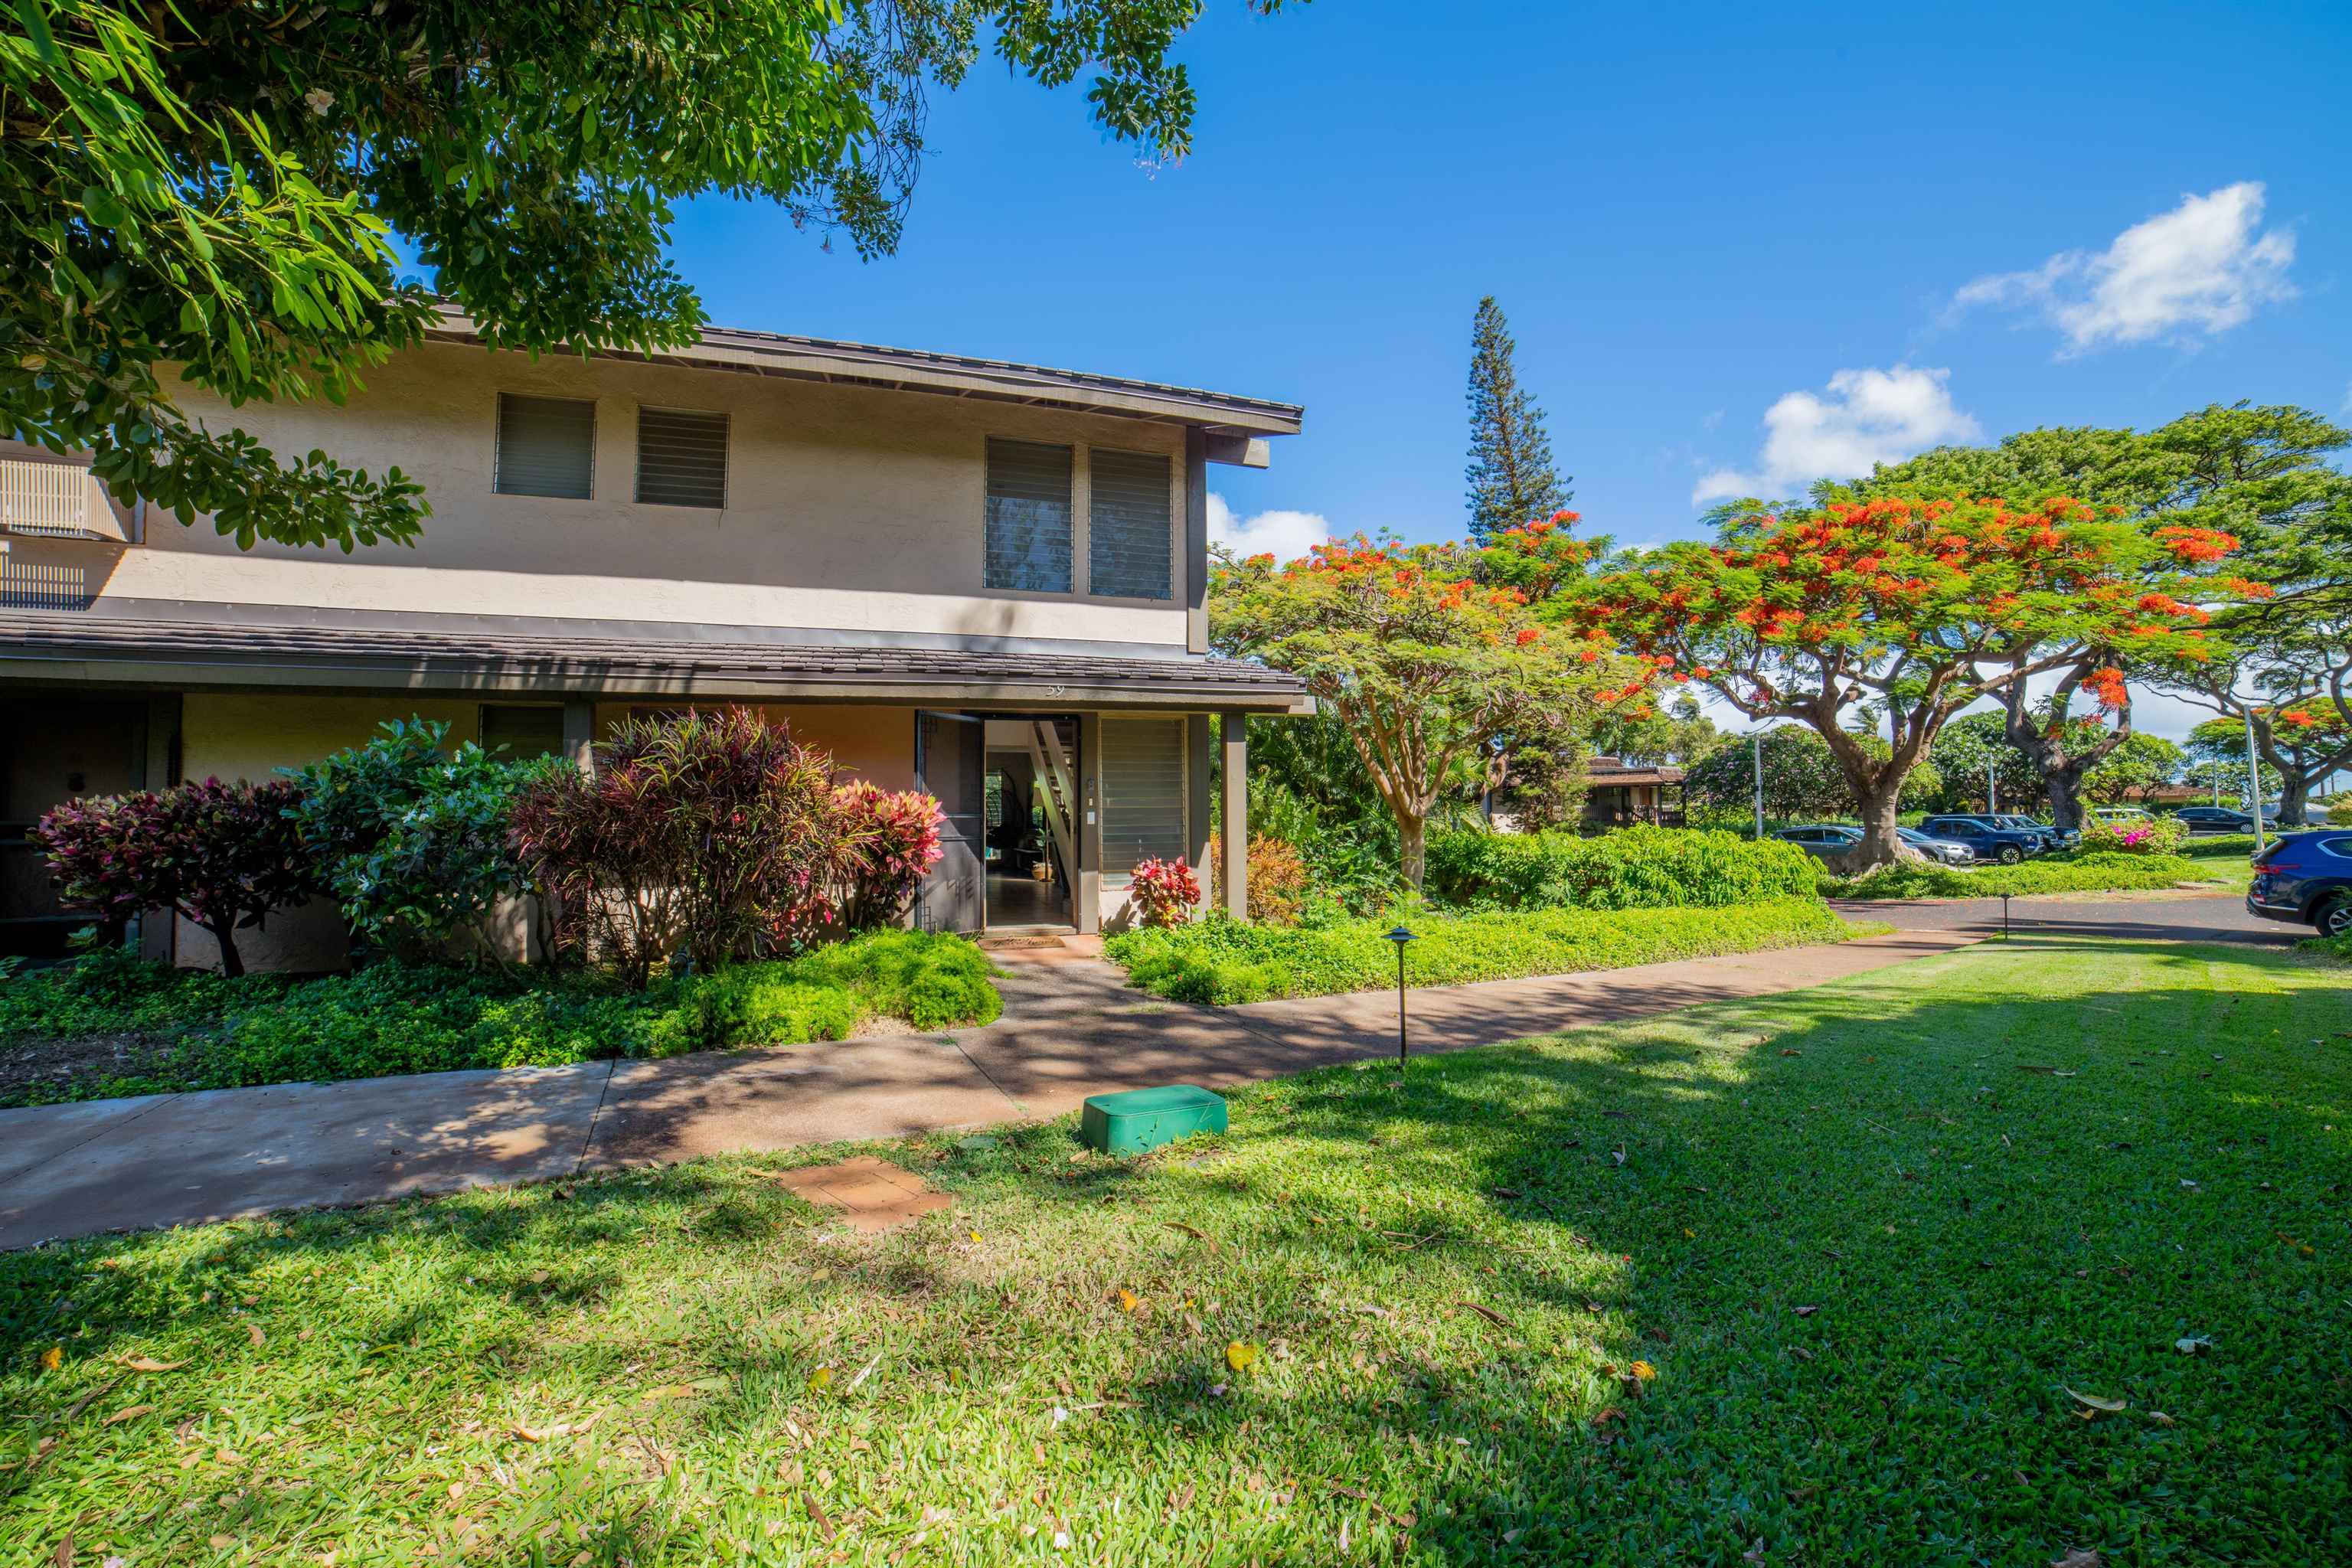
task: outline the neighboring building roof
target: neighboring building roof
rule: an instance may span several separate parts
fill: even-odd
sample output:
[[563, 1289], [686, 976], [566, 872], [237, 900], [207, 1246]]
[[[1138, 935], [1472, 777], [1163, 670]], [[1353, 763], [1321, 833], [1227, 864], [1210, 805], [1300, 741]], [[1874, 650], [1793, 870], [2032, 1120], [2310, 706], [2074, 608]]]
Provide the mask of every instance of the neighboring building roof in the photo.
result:
[[[1297, 434], [1303, 424], [1303, 408], [1297, 405], [1107, 375], [945, 353], [713, 326], [703, 330], [696, 344], [653, 354], [610, 350], [605, 356], [830, 383], [848, 384], [1192, 425], [1213, 433], [1241, 437]], [[445, 341], [479, 342], [471, 319], [462, 311], [444, 307], [441, 326], [429, 334]]]
[[1587, 759], [1586, 772], [1589, 784], [1608, 786], [1650, 784], [1675, 784], [1684, 781], [1684, 770], [1675, 766], [1627, 763], [1618, 757], [1603, 755]]
[[751, 700], [850, 700], [920, 706], [1188, 710], [1215, 708], [1301, 714], [1314, 710], [1302, 683], [1293, 676], [1246, 661], [1199, 656], [1157, 658], [1024, 649], [838, 646], [424, 629], [137, 619], [70, 611], [0, 611], [0, 675], [77, 683], [381, 689], [630, 699], [682, 698]]

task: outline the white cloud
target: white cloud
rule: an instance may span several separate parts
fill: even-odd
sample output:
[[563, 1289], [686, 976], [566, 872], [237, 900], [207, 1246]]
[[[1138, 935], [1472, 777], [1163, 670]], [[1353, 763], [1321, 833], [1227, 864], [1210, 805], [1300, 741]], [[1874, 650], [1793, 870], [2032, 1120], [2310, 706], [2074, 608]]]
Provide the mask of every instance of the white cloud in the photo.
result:
[[1721, 468], [1703, 476], [1693, 491], [1694, 504], [1738, 497], [1785, 495], [1822, 478], [1851, 478], [1867, 474], [1874, 463], [1899, 461], [1934, 445], [1975, 439], [1981, 433], [1976, 421], [1953, 405], [1948, 385], [1948, 371], [1897, 365], [1890, 369], [1840, 370], [1828, 381], [1826, 397], [1808, 392], [1790, 392], [1773, 404], [1762, 420], [1767, 433], [1757, 470], [1747, 472]]
[[1269, 552], [1284, 563], [1305, 556], [1312, 547], [1328, 541], [1335, 531], [1321, 514], [1290, 510], [1268, 510], [1245, 518], [1238, 517], [1221, 495], [1213, 491], [1207, 498], [1208, 542], [1224, 546], [1239, 557]]
[[2294, 257], [2295, 237], [2284, 227], [2261, 231], [2265, 186], [2260, 182], [2242, 182], [2202, 195], [2185, 195], [2179, 205], [2124, 230], [2104, 252], [2060, 252], [2034, 269], [1978, 278], [1958, 290], [1951, 303], [1954, 314], [1976, 306], [2032, 308], [2065, 336], [2065, 353], [2202, 332], [2210, 336], [2243, 323], [2258, 306], [2294, 296], [2285, 274]]

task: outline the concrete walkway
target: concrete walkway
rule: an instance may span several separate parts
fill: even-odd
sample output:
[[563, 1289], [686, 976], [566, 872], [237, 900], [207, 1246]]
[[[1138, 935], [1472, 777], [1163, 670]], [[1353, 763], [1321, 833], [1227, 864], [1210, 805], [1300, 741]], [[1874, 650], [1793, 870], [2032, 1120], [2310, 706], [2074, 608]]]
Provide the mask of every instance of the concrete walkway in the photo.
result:
[[[228, 1089], [0, 1111], [0, 1249], [117, 1229], [209, 1222], [289, 1208], [341, 1205], [719, 1153], [891, 1136], [1057, 1115], [1096, 1092], [1180, 1080], [1220, 1088], [1394, 1051], [1394, 994], [1367, 994], [1214, 1009], [1159, 1002], [1126, 987], [1122, 972], [1096, 957], [1058, 950], [1001, 952], [1006, 1017], [985, 1029], [677, 1058]], [[1843, 944], [1528, 980], [1416, 990], [1410, 1000], [1415, 1050], [1453, 1049], [1729, 998], [1793, 990], [1948, 951], [1979, 939], [1980, 931], [1922, 930]]]

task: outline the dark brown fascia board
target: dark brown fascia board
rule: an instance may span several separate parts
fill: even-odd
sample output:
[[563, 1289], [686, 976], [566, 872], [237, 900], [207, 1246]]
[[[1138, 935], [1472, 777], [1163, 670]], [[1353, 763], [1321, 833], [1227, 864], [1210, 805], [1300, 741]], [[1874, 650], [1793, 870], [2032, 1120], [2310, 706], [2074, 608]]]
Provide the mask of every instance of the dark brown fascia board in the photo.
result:
[[[1303, 407], [1267, 400], [1009, 362], [733, 329], [709, 328], [693, 345], [660, 352], [594, 351], [601, 357], [975, 399], [1190, 426], [1235, 439], [1217, 445], [1213, 461], [1266, 467], [1266, 449], [1250, 437], [1297, 434], [1303, 426]], [[460, 312], [446, 310], [427, 337], [443, 342], [480, 344], [471, 320]]]
[[310, 693], [373, 693], [400, 691], [421, 694], [592, 699], [620, 701], [693, 698], [769, 702], [856, 703], [953, 709], [982, 707], [1041, 710], [1244, 711], [1275, 716], [1309, 716], [1315, 711], [1313, 700], [1291, 690], [1213, 682], [1097, 685], [1025, 681], [920, 682], [888, 677], [831, 676], [799, 681], [715, 673], [622, 674], [557, 665], [524, 673], [440, 660], [354, 664], [226, 653], [183, 659], [52, 658], [0, 652], [0, 688], [16, 683], [124, 689], [273, 690]]

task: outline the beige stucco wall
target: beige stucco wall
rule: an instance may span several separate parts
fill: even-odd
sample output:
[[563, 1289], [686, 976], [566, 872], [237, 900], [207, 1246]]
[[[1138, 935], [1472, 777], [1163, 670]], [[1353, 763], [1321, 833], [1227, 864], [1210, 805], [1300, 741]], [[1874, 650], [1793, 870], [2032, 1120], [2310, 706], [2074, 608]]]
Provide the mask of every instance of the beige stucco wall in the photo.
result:
[[[227, 409], [188, 388], [184, 406], [215, 424], [234, 423], [280, 451], [321, 449], [377, 474], [394, 465], [424, 484], [434, 510], [418, 545], [298, 550], [264, 544], [245, 552], [210, 530], [150, 512], [144, 547], [115, 552], [82, 545], [106, 595], [299, 606], [998, 637], [1045, 637], [1183, 647], [1183, 431], [1170, 425], [674, 366], [524, 355], [435, 343], [367, 373], [367, 387], [341, 409], [324, 401]], [[984, 442], [991, 435], [1077, 446], [1076, 594], [1012, 595], [983, 586]], [[1093, 444], [1171, 457], [1172, 596], [1167, 601], [1097, 600], [1085, 590], [1086, 449]], [[494, 493], [496, 414], [500, 392], [594, 399], [597, 416], [593, 500], [564, 500]], [[635, 504], [636, 421], [640, 406], [724, 411], [730, 415], [729, 504], [723, 511]]]

